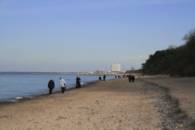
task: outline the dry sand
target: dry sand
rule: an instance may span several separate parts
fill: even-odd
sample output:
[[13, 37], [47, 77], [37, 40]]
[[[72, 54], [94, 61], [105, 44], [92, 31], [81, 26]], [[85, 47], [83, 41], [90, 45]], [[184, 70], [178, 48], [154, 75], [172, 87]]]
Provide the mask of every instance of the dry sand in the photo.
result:
[[[154, 78], [152, 79], [139, 79], [134, 83], [128, 83], [127, 80], [122, 80], [104, 81], [93, 84], [86, 87], [65, 92], [65, 94], [55, 94], [36, 98], [32, 100], [11, 104], [0, 105], [0, 130], [187, 130], [186, 126], [184, 122], [172, 117], [177, 117], [178, 106], [169, 95], [170, 93], [156, 83], [162, 84], [162, 79]], [[182, 109], [190, 110], [192, 116], [193, 118], [194, 108], [192, 108], [192, 103], [184, 103]], [[183, 96], [190, 94], [191, 98], [187, 101], [194, 101], [194, 96], [187, 89]], [[183, 102], [182, 94], [173, 93], [179, 98]], [[181, 84], [174, 82], [170, 78], [172, 86]], [[155, 85], [147, 82], [155, 82]], [[178, 93], [184, 88], [182, 86]], [[188, 117], [184, 118], [188, 120]]]

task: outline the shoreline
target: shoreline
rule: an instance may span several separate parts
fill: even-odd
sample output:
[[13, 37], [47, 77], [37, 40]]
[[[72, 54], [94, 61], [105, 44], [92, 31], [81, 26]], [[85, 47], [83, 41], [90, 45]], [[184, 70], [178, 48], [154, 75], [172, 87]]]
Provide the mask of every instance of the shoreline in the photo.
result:
[[[51, 75], [47, 74], [42, 74], [44, 73], [39, 74], [35, 73], [34, 74], [28, 73], [22, 73], [20, 74], [16, 73], [16, 74], [10, 73], [12, 74], [2, 75], [0, 73], [0, 102], [15, 102], [22, 99], [24, 100], [28, 100], [36, 96], [48, 94], [48, 81], [51, 79], [53, 79], [55, 83], [55, 87], [53, 90], [53, 92], [57, 92], [61, 91], [61, 89], [59, 83], [59, 77], [61, 77], [65, 78], [67, 83], [66, 85], [67, 89], [70, 89], [75, 87], [76, 81], [76, 75], [60, 74], [55, 74], [51, 73]], [[85, 75], [81, 75], [81, 84], [83, 85], [88, 84], [88, 82], [98, 81], [98, 77], [96, 76]], [[108, 76], [107, 79], [113, 79], [113, 77], [112, 76]]]
[[[24, 102], [32, 100], [35, 100], [43, 97], [47, 97], [51, 95], [47, 93], [49, 92], [46, 93], [31, 95], [28, 97], [20, 97], [20, 99], [17, 99], [17, 97], [8, 99], [5, 99], [5, 101], [0, 101], [0, 106], [19, 103], [22, 102]], [[67, 89], [66, 90], [64, 93], [68, 92], [69, 91], [80, 89], [88, 87], [100, 81], [97, 80], [96, 81], [92, 81], [84, 83], [85, 84], [80, 87], [82, 88], [76, 88], [75, 86]], [[55, 90], [52, 94], [52, 95], [56, 94], [60, 94], [61, 92], [61, 90], [57, 90], [56, 92]]]

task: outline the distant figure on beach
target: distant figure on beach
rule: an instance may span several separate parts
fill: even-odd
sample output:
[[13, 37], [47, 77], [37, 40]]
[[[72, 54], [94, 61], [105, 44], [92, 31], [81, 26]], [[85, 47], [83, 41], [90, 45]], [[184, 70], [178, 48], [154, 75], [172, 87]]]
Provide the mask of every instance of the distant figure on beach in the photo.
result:
[[133, 75], [129, 75], [127, 76], [128, 78], [129, 83], [130, 82], [134, 82], [135, 80], [135, 76]]
[[60, 78], [60, 82], [61, 92], [64, 93], [66, 89], [66, 82], [61, 76]]
[[104, 81], [106, 81], [106, 75], [104, 75], [103, 78]]
[[52, 94], [52, 92], [55, 86], [55, 84], [53, 80], [49, 80], [48, 85], [49, 90], [49, 94]]
[[81, 80], [79, 76], [77, 76], [76, 79], [76, 88], [80, 88], [81, 86]]
[[102, 80], [102, 78], [103, 77], [99, 76], [99, 80]]

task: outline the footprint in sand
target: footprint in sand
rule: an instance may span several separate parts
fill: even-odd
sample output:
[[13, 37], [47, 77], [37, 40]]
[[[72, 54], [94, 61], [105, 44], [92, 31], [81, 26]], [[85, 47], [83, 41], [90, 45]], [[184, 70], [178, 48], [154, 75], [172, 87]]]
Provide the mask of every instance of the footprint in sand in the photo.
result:
[[0, 119], [3, 118], [8, 118], [10, 116], [6, 115], [2, 115], [1, 117], [0, 115]]
[[68, 118], [66, 117], [60, 116], [55, 120], [66, 120]]

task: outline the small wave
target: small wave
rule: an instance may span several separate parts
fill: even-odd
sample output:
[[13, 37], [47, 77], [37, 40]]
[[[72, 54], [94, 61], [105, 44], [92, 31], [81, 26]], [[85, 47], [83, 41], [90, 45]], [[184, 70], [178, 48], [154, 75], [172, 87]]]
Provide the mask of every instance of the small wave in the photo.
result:
[[25, 97], [19, 97], [19, 96], [14, 99], [18, 100], [21, 100]]

